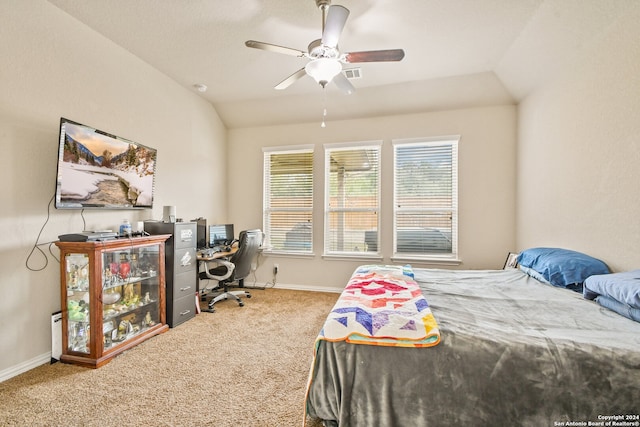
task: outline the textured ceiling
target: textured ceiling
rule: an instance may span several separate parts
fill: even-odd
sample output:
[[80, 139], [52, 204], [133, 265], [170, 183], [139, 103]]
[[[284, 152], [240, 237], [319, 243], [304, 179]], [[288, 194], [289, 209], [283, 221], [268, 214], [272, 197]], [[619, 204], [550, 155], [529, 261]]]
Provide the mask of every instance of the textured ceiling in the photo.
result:
[[[322, 15], [314, 0], [99, 0], [47, 0], [53, 4], [212, 103], [228, 128], [261, 125], [320, 121], [323, 103], [327, 106], [329, 120], [414, 112], [492, 104], [515, 103], [537, 84], [538, 80], [554, 70], [554, 63], [580, 47], [580, 43], [602, 29], [633, 0], [334, 0], [351, 11], [340, 40], [340, 52], [403, 48], [406, 56], [401, 62], [357, 64], [363, 77], [351, 81], [357, 92], [347, 96], [329, 84], [324, 95], [321, 87], [307, 76], [280, 92], [272, 87], [307, 64], [305, 59], [245, 47], [244, 42], [251, 39], [307, 51], [307, 44], [321, 36]], [[202, 95], [192, 86], [199, 83], [209, 87]]]

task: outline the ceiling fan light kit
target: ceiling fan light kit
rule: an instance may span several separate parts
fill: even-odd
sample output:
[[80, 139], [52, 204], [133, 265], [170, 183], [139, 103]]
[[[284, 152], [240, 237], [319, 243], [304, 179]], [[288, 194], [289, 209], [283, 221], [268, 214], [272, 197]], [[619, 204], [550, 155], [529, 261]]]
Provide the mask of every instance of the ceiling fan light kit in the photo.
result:
[[335, 59], [327, 58], [318, 58], [309, 62], [305, 67], [305, 72], [324, 88], [334, 77], [342, 71], [342, 66], [340, 62]]

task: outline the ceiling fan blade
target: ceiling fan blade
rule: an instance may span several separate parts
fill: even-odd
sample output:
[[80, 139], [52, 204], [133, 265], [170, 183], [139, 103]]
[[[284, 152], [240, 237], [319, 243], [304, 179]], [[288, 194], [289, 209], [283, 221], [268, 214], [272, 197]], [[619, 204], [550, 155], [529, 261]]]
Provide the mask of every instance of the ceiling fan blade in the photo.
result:
[[368, 51], [352, 52], [345, 54], [344, 60], [349, 63], [374, 62], [399, 61], [403, 59], [405, 55], [403, 49], [392, 49], [388, 50], [382, 50]]
[[277, 85], [275, 87], [276, 90], [280, 90], [285, 89], [295, 82], [301, 78], [306, 75], [306, 73], [305, 68], [302, 68], [291, 75]]
[[342, 6], [338, 5], [329, 6], [322, 36], [322, 43], [323, 45], [335, 48], [337, 46], [339, 38], [344, 27], [349, 14], [349, 10]]
[[295, 49], [257, 41], [249, 40], [245, 42], [246, 47], [254, 48], [277, 53], [300, 57], [304, 57], [308, 54], [306, 52]]
[[345, 75], [341, 72], [334, 77], [332, 81], [333, 81], [338, 88], [348, 95], [353, 93], [355, 90], [354, 86], [351, 83]]

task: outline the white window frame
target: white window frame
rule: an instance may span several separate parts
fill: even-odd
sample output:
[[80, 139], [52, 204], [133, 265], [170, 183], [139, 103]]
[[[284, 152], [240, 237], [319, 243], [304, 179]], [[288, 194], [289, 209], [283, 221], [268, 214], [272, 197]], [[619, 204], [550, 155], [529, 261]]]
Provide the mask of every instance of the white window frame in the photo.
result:
[[[324, 257], [345, 258], [380, 259], [380, 229], [381, 191], [382, 145], [382, 140], [370, 141], [337, 143], [324, 144], [325, 156], [325, 191], [324, 224]], [[363, 208], [354, 208], [344, 207], [336, 208], [330, 206], [330, 202], [331, 154], [340, 151], [351, 151], [360, 149], [369, 149], [377, 151], [377, 168], [378, 170], [376, 186], [376, 191], [377, 205], [373, 207]], [[330, 220], [331, 214], [337, 212], [351, 213], [354, 212], [375, 212], [376, 214], [376, 250], [374, 251], [365, 251], [364, 247], [357, 250], [353, 249], [331, 250], [331, 237]]]
[[[315, 188], [314, 176], [313, 171], [314, 145], [300, 145], [296, 146], [276, 147], [263, 148], [264, 157], [263, 160], [263, 230], [265, 235], [263, 245], [263, 252], [273, 254], [301, 255], [302, 256], [313, 255], [313, 203]], [[276, 155], [286, 155], [289, 154], [294, 155], [310, 154], [312, 159], [311, 172], [311, 206], [305, 206], [301, 207], [291, 206], [277, 208], [272, 206], [270, 189], [272, 184], [271, 163], [271, 156]], [[309, 244], [299, 248], [274, 248], [272, 236], [272, 223], [271, 218], [272, 214], [277, 212], [288, 213], [308, 213], [308, 232], [310, 233]]]
[[[393, 140], [393, 168], [394, 172], [393, 193], [393, 250], [392, 261], [421, 261], [446, 264], [451, 263], [459, 263], [458, 254], [458, 183], [459, 179], [458, 160], [458, 151], [460, 139], [460, 135]], [[451, 201], [450, 205], [437, 208], [412, 208], [406, 209], [399, 205], [398, 198], [398, 190], [399, 179], [397, 167], [397, 149], [401, 147], [405, 148], [412, 145], [418, 147], [434, 147], [451, 146]], [[451, 213], [451, 253], [446, 252], [426, 253], [398, 252], [398, 215], [410, 213], [413, 211], [417, 214], [428, 212], [438, 212], [445, 211], [449, 213], [449, 209]]]

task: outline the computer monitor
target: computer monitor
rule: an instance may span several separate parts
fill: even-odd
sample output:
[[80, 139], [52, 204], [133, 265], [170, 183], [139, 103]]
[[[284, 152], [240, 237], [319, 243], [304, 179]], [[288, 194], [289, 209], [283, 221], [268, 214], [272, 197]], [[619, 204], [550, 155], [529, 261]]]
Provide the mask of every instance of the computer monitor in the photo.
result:
[[233, 224], [222, 224], [218, 225], [211, 225], [209, 228], [209, 246], [212, 247], [229, 244], [233, 241], [234, 237], [234, 231]]

